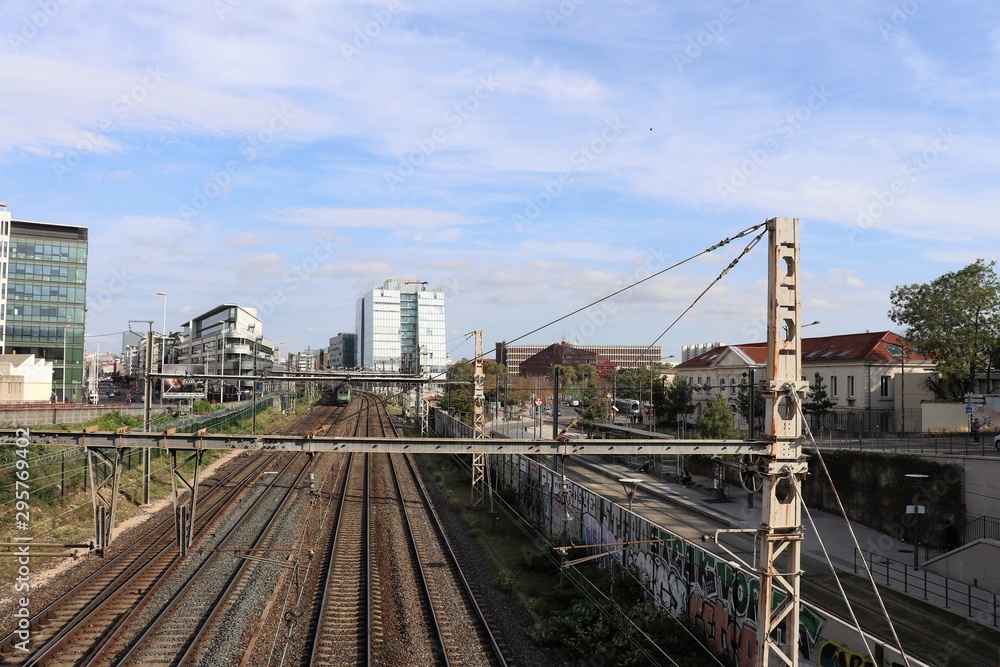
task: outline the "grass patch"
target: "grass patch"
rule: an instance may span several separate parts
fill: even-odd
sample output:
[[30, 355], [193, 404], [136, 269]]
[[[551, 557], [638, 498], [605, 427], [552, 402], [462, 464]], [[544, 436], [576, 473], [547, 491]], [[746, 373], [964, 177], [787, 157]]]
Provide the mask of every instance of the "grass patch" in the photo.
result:
[[[27, 455], [29, 531], [18, 530], [16, 523], [15, 504], [17, 461], [16, 447], [0, 446], [0, 504], [8, 509], [0, 515], [0, 541], [9, 542], [14, 537], [32, 536], [36, 542], [73, 543], [88, 543], [94, 540], [93, 510], [86, 452], [80, 447], [56, 447], [32, 445]], [[118, 527], [131, 518], [148, 512], [141, 506], [143, 492], [141, 451], [137, 449], [124, 450], [114, 524]], [[86, 424], [32, 426], [29, 430], [50, 430], [81, 431], [86, 425], [96, 425], [101, 431], [114, 431], [122, 427], [142, 430], [143, 418], [110, 411]], [[151, 502], [170, 497], [172, 491], [168, 453], [155, 449], [149, 449], [151, 470], [149, 492]], [[294, 417], [282, 415], [279, 410], [269, 409], [257, 415], [257, 432], [261, 433]], [[0, 581], [14, 581], [18, 565], [14, 558], [0, 558]], [[249, 434], [253, 418], [249, 418], [218, 431], [224, 433]], [[202, 468], [207, 467], [221, 452], [206, 451], [202, 457]], [[39, 570], [57, 559], [44, 558], [36, 561], [32, 569]], [[183, 468], [188, 477], [193, 472], [194, 466], [192, 461]], [[168, 421], [172, 418], [166, 413], [158, 421]]]

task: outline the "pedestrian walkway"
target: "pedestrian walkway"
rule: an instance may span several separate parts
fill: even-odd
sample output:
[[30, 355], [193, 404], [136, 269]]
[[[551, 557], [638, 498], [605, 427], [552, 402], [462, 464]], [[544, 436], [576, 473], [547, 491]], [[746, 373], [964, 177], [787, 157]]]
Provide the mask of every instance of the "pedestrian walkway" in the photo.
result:
[[[801, 557], [827, 563], [824, 548], [837, 571], [856, 574], [867, 579], [863, 558], [868, 562], [877, 583], [954, 613], [970, 618], [989, 627], [1000, 627], [1000, 607], [997, 594], [954, 580], [949, 580], [925, 569], [913, 567], [913, 552], [910, 545], [855, 522], [848, 523], [841, 517], [825, 512], [803, 508], [802, 522], [805, 527]], [[643, 480], [637, 492], [646, 495], [652, 494], [734, 529], [757, 529], [761, 522], [761, 496], [757, 494], [752, 496], [740, 487], [726, 486], [724, 498], [713, 486], [710, 478], [694, 476], [691, 484], [685, 487], [674, 474], [662, 471], [638, 472], [638, 463], [619, 459], [614, 463], [587, 455], [575, 458], [600, 469], [610, 478], [628, 477]], [[919, 560], [923, 562], [940, 554], [921, 549]], [[859, 554], [851, 535], [852, 530], [863, 555]]]

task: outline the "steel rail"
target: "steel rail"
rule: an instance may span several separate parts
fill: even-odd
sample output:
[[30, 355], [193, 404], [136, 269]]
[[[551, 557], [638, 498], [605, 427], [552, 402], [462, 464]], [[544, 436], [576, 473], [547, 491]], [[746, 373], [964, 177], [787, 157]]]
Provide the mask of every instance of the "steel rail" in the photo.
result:
[[363, 639], [364, 646], [358, 646], [358, 664], [370, 665], [372, 656], [372, 625], [370, 532], [371, 528], [370, 519], [371, 457], [365, 454], [362, 463], [362, 487], [361, 518], [362, 528], [359, 542], [355, 545], [349, 542], [352, 536], [341, 531], [345, 524], [352, 471], [356, 464], [352, 455], [347, 467], [348, 472], [344, 476], [339, 508], [337, 513], [336, 526], [333, 534], [326, 573], [323, 578], [322, 597], [320, 601], [309, 664], [317, 666], [327, 664], [327, 653], [322, 644], [324, 640], [324, 619], [335, 612], [332, 608], [333, 592], [342, 590], [344, 583], [334, 581], [333, 576], [337, 569], [336, 562], [344, 556], [346, 540], [347, 549], [359, 548], [362, 555], [359, 577], [363, 579], [363, 591], [364, 603], [359, 610], [363, 617], [360, 622], [365, 628], [364, 637], [355, 638], [359, 645]]
[[[88, 587], [99, 584], [101, 590], [95, 595], [25, 661], [24, 665], [34, 665], [46, 660], [56, 653], [81, 627], [85, 621], [114, 600], [121, 591], [131, 589], [131, 585], [145, 573], [174, 546], [172, 530], [173, 518], [161, 521], [150, 528], [132, 544], [110, 559], [100, 567], [32, 617], [33, 637], [37, 637], [46, 621]], [[197, 532], [200, 536], [238, 491], [238, 487], [226, 489], [225, 485], [244, 472], [248, 478], [254, 476], [275, 457], [276, 453], [259, 461], [248, 460], [242, 465], [229, 473], [206, 493], [205, 501], [217, 500], [206, 505], [205, 510], [199, 517], [200, 527]], [[5, 646], [16, 636], [12, 633], [3, 640]], [[106, 582], [99, 581], [110, 574], [112, 578]], [[123, 567], [119, 572], [114, 573], [115, 567]], [[149, 543], [144, 547], [140, 546], [145, 542]], [[167, 570], [174, 566], [168, 564]]]
[[388, 459], [394, 487], [399, 499], [399, 506], [406, 531], [409, 538], [408, 544], [413, 558], [416, 562], [424, 596], [427, 607], [427, 612], [435, 640], [446, 665], [450, 665], [448, 654], [448, 648], [445, 642], [444, 635], [434, 604], [434, 597], [430, 589], [430, 585], [425, 574], [425, 568], [419, 551], [412, 521], [406, 507], [405, 500], [399, 478], [399, 474], [391, 455]]
[[[478, 622], [480, 629], [477, 633], [480, 638], [492, 653], [492, 657], [500, 667], [506, 667], [506, 661], [487, 620], [476, 599], [476, 595], [464, 574], [458, 559], [447, 538], [446, 532], [433, 508], [433, 504], [413, 463], [412, 457], [404, 455], [403, 459], [416, 488], [418, 494], [443, 551], [451, 566], [460, 589], [473, 613], [474, 620]], [[395, 465], [392, 461], [393, 457], [389, 457], [395, 476]]]
[[[198, 566], [188, 579], [171, 598], [160, 612], [155, 620], [151, 623], [135, 638], [131, 642], [125, 653], [115, 659], [115, 664], [122, 664], [131, 657], [142, 643], [149, 638], [161, 620], [175, 607], [182, 596], [190, 589], [200, 573], [211, 563], [215, 560], [218, 554], [213, 552]], [[223, 537], [219, 544], [225, 544], [253, 513], [257, 503], [253, 503], [239, 518]], [[296, 461], [296, 457], [292, 457], [285, 466], [269, 483], [265, 493], [271, 490], [276, 484], [278, 480], [292, 465]], [[110, 639], [103, 647], [91, 656], [91, 660], [105, 657], [102, 652], [111, 643]], [[127, 627], [127, 623], [121, 623], [112, 639], [118, 638]], [[289, 495], [295, 488], [294, 484], [285, 492]], [[185, 644], [185, 652], [192, 642], [190, 638]], [[139, 610], [135, 610], [128, 620], [132, 620]], [[304, 466], [302, 471], [298, 473], [299, 479], [308, 466]], [[241, 560], [241, 567], [246, 562]]]

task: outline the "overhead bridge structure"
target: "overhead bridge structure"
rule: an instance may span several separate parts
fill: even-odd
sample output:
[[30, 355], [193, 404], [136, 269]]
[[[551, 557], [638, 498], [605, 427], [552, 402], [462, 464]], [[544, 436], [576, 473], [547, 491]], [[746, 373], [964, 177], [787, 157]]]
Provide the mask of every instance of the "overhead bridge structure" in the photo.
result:
[[[27, 440], [32, 444], [85, 447], [89, 457], [98, 547], [103, 550], [110, 541], [123, 454], [129, 448], [162, 449], [170, 453], [178, 543], [183, 555], [191, 545], [197, 500], [201, 456], [207, 450], [279, 450], [301, 452], [336, 452], [454, 454], [472, 454], [474, 458], [494, 454], [666, 454], [745, 455], [751, 485], [763, 492], [761, 523], [756, 535], [761, 548], [757, 570], [761, 580], [757, 617], [757, 665], [798, 665], [800, 555], [802, 536], [800, 483], [807, 469], [802, 452], [801, 402], [809, 386], [801, 377], [798, 218], [773, 218], [749, 232], [765, 226], [768, 236], [767, 357], [765, 378], [756, 385], [765, 399], [765, 434], [756, 441], [667, 440], [656, 439], [545, 441], [478, 438], [470, 439], [388, 439], [218, 435], [202, 432], [196, 434], [133, 432], [123, 429], [117, 432], [0, 431], [0, 441]], [[334, 373], [290, 377], [286, 379], [417, 382], [427, 379], [380, 375]], [[181, 469], [193, 460], [194, 474], [185, 478]], [[776, 638], [784, 634], [783, 646]]]

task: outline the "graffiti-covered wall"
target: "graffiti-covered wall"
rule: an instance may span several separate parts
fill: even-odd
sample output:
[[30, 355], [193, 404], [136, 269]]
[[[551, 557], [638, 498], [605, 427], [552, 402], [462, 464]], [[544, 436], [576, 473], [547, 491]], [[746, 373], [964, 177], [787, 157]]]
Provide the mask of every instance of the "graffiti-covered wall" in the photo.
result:
[[[518, 455], [489, 456], [497, 484], [515, 492], [522, 511], [550, 536], [566, 535], [570, 539], [587, 544], [634, 543], [626, 552], [610, 555], [603, 559], [608, 566], [612, 557], [626, 566], [634, 566], [645, 575], [652, 596], [661, 607], [676, 616], [688, 613], [704, 642], [733, 666], [752, 667], [756, 664], [756, 639], [759, 580], [755, 574], [733, 566], [721, 558], [585, 488], [563, 480], [558, 473], [526, 457]], [[855, 628], [836, 618], [803, 604], [800, 615], [799, 665], [826, 667], [903, 667], [897, 651], [873, 638], [867, 638], [875, 656], [870, 656]], [[910, 666], [928, 667], [910, 657]], [[648, 544], [634, 544], [646, 540], [654, 540]]]

